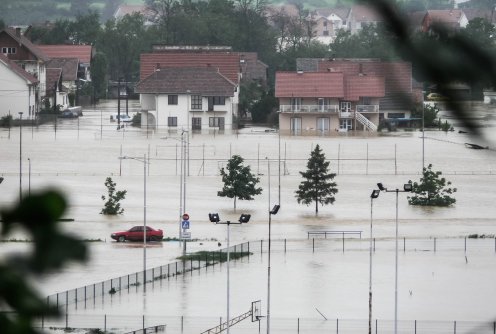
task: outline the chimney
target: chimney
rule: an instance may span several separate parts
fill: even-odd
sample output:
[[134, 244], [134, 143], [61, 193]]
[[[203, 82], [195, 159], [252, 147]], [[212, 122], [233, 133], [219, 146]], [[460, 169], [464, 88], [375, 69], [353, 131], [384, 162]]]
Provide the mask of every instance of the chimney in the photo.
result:
[[160, 71], [160, 63], [156, 63], [155, 71]]
[[17, 27], [15, 28], [16, 36], [20, 38], [21, 36], [21, 28], [19, 27]]

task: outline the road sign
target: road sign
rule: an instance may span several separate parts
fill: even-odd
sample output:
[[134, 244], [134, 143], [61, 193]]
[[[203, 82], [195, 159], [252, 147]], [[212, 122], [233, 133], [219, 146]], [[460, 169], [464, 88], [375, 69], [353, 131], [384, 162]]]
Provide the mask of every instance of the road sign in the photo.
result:
[[185, 221], [189, 220], [190, 217], [189, 216], [187, 213], [184, 213], [182, 217], [183, 220]]
[[181, 236], [182, 239], [191, 239], [191, 232], [182, 231]]
[[189, 220], [183, 220], [182, 223], [182, 229], [188, 229], [190, 228], [190, 224]]

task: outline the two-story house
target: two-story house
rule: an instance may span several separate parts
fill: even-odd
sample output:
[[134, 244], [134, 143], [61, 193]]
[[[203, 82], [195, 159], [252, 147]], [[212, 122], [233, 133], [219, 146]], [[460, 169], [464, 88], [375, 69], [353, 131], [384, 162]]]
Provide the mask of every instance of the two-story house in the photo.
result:
[[344, 131], [357, 129], [376, 130], [379, 119], [379, 99], [385, 95], [384, 77], [375, 75], [346, 75], [341, 71], [330, 70], [326, 72], [276, 72], [276, 80], [275, 95], [279, 100], [280, 104], [279, 111], [279, 125], [281, 131], [290, 131], [296, 135], [304, 130], [311, 130], [323, 133], [339, 129]]
[[295, 133], [305, 130], [319, 131], [340, 130], [364, 130], [375, 131], [381, 120], [386, 119], [408, 119], [414, 102], [421, 101], [421, 91], [417, 94], [418, 89], [414, 89], [411, 64], [407, 62], [384, 62], [377, 59], [327, 59], [303, 58], [297, 60], [298, 72], [276, 72], [276, 96], [280, 102], [279, 118], [281, 130], [290, 130]]
[[10, 28], [6, 28], [0, 31], [0, 52], [10, 60], [14, 62], [25, 71], [33, 76], [38, 80], [37, 91], [35, 94], [36, 101], [35, 110], [29, 110], [24, 117], [35, 117], [42, 100], [44, 98], [46, 90], [46, 62], [50, 59], [41, 50], [24, 36], [21, 33], [21, 29], [19, 28], [14, 29]]
[[157, 67], [154, 71], [140, 81], [135, 88], [135, 92], [139, 93], [142, 111], [141, 123], [142, 127], [154, 129], [158, 128], [170, 130], [193, 130], [198, 131], [214, 129], [229, 130], [233, 128], [233, 111], [237, 85], [221, 73], [216, 67], [173, 67], [165, 68]]
[[310, 15], [309, 19], [314, 23], [313, 28], [314, 29], [313, 33], [317, 41], [324, 43], [329, 43], [333, 41], [336, 36], [337, 32], [342, 29], [347, 31], [347, 18], [349, 14], [351, 8], [347, 7], [337, 7], [335, 8], [320, 8], [313, 11]]
[[5, 116], [10, 115], [14, 118], [20, 118], [19, 112], [22, 112], [24, 118], [34, 114], [37, 109], [38, 79], [24, 70], [13, 61], [12, 61], [0, 52], [0, 118]]
[[353, 34], [357, 33], [366, 25], [376, 25], [380, 22], [384, 21], [380, 13], [377, 12], [371, 8], [365, 5], [353, 5], [350, 10], [347, 18], [348, 30]]
[[[141, 54], [140, 63], [140, 84], [138, 84], [136, 92], [140, 93], [143, 124], [149, 127], [171, 128], [168, 124], [160, 121], [160, 115], [155, 115], [155, 110], [170, 110], [169, 102], [155, 95], [153, 103], [149, 102], [152, 97], [147, 90], [143, 90], [142, 82], [153, 74], [157, 76], [157, 72], [164, 72], [168, 69], [180, 69], [201, 68], [216, 72], [216, 77], [221, 76], [234, 86], [232, 95], [225, 95], [229, 98], [215, 95], [208, 91], [203, 92], [197, 88], [194, 95], [186, 92], [193, 92], [192, 88], [187, 88], [182, 93], [197, 101], [195, 109], [188, 102], [189, 108], [182, 108], [184, 115], [178, 118], [178, 124], [193, 130], [222, 129], [229, 130], [233, 129], [233, 121], [238, 113], [240, 83], [245, 80], [254, 81], [262, 85], [266, 83], [267, 65], [259, 61], [255, 52], [233, 52], [230, 47], [220, 46], [178, 46], [154, 45], [152, 53]], [[200, 117], [195, 113], [199, 109], [216, 115], [204, 116], [200, 123]], [[205, 121], [213, 116], [211, 121]], [[224, 92], [222, 86], [220, 92]], [[159, 116], [159, 122], [155, 119]]]

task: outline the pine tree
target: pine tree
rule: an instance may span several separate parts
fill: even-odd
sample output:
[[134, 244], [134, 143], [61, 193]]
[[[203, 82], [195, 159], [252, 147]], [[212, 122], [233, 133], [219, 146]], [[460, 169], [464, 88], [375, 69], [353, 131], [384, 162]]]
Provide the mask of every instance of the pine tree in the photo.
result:
[[418, 183], [416, 182], [409, 181], [412, 185], [412, 191], [415, 195], [407, 198], [410, 205], [433, 206], [449, 206], [456, 203], [456, 198], [450, 196], [458, 190], [455, 188], [451, 188], [451, 182], [442, 177], [441, 178], [442, 172], [438, 171], [432, 171], [432, 164], [429, 164], [427, 168], [423, 167], [423, 176]]
[[301, 182], [297, 191], [295, 191], [298, 203], [309, 205], [313, 202], [315, 202], [315, 212], [318, 213], [318, 204], [324, 205], [333, 204], [335, 200], [334, 196], [338, 191], [336, 183], [332, 181], [336, 175], [335, 173], [329, 173], [329, 166], [330, 162], [326, 160], [325, 155], [320, 148], [318, 144], [311, 153], [311, 155], [307, 163], [307, 171], [299, 173], [305, 180]]
[[234, 154], [228, 161], [226, 167], [221, 169], [220, 172], [224, 185], [221, 191], [218, 191], [217, 195], [221, 197], [234, 198], [234, 210], [236, 210], [236, 199], [245, 200], [253, 200], [253, 196], [262, 193], [262, 188], [255, 187], [260, 180], [252, 174], [249, 166], [243, 166], [243, 157]]
[[124, 199], [127, 192], [126, 190], [120, 191], [116, 191], [116, 184], [111, 177], [107, 177], [105, 183], [106, 188], [107, 186], [108, 194], [108, 199], [103, 194], [101, 197], [104, 202], [107, 199], [100, 213], [107, 215], [114, 215], [121, 214], [125, 211], [121, 207], [119, 202]]

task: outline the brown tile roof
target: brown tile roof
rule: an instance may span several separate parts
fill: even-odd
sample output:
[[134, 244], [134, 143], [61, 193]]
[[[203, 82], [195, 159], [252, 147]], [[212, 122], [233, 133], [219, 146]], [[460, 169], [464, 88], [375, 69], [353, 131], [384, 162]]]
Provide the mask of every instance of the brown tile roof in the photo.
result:
[[51, 69], [62, 69], [62, 81], [73, 81], [77, 80], [77, 74], [79, 62], [78, 58], [54, 58], [47, 62], [46, 68]]
[[154, 72], [157, 67], [161, 68], [200, 67], [218, 69], [221, 73], [235, 84], [239, 84], [240, 62], [239, 54], [230, 52], [196, 53], [172, 52], [165, 52], [163, 53], [157, 52], [155, 53], [151, 53], [141, 54], [140, 67], [140, 79], [142, 80]]
[[229, 80], [214, 68], [202, 67], [192, 67], [188, 68], [183, 67], [179, 68], [162, 68], [152, 73], [147, 77], [139, 82], [135, 88], [135, 92], [147, 94], [184, 94], [188, 93], [195, 94], [200, 94], [203, 96], [234, 96], [235, 84]]
[[38, 45], [39, 49], [50, 58], [77, 58], [82, 63], [90, 64], [92, 56], [92, 45]]
[[46, 69], [46, 95], [49, 96], [53, 96], [54, 94], [54, 88], [56, 84], [58, 84], [59, 81], [61, 77], [62, 71], [62, 69], [58, 68], [48, 68], [50, 69]]
[[464, 14], [462, 10], [456, 9], [448, 9], [446, 10], [428, 10], [427, 13], [430, 18], [432, 22], [436, 22], [448, 24], [457, 24], [459, 23], [462, 16]]
[[[3, 31], [16, 41], [21, 45], [22, 45], [27, 49], [38, 59], [44, 62], [48, 61], [49, 57], [42, 52], [36, 45], [32, 43], [29, 39], [22, 35], [18, 36], [15, 29], [9, 28], [5, 28]], [[0, 33], [2, 32], [1, 30]]]
[[321, 72], [276, 72], [275, 95], [277, 97], [330, 97], [344, 97], [343, 73]]
[[6, 67], [7, 67], [27, 81], [28, 81], [28, 84], [36, 84], [39, 82], [38, 79], [23, 69], [14, 62], [9, 59], [1, 53], [0, 54], [0, 62], [4, 63]]

